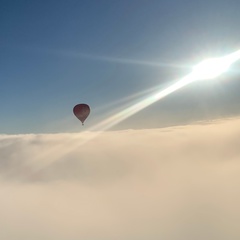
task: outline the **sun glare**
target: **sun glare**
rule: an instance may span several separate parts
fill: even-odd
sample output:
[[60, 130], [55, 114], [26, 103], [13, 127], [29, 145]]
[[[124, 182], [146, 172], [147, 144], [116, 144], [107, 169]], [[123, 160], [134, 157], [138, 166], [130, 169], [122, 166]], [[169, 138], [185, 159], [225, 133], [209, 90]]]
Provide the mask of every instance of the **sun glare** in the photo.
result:
[[206, 80], [213, 79], [221, 75], [227, 71], [232, 64], [236, 61], [240, 59], [240, 51], [238, 51], [224, 57], [218, 58], [213, 58], [207, 59], [205, 60], [193, 67], [192, 73], [190, 73], [190, 75], [193, 79], [200, 80]]
[[193, 68], [192, 76], [197, 79], [202, 80], [214, 79], [215, 78], [226, 72], [231, 64], [228, 60], [223, 59], [211, 58], [213, 59], [209, 59], [205, 60], [197, 65]]
[[198, 64], [194, 67], [192, 72], [181, 79], [172, 85], [162, 90], [156, 92], [130, 105], [119, 111], [115, 114], [104, 120], [89, 130], [96, 130], [103, 131], [108, 129], [112, 127], [131, 116], [142, 110], [150, 105], [174, 92], [195, 81], [200, 80], [214, 79], [215, 78], [226, 72], [233, 63], [240, 59], [240, 50], [233, 53], [223, 57], [217, 58], [213, 58], [207, 59]]
[[221, 58], [213, 58], [205, 60], [194, 67], [192, 72], [184, 77], [175, 82], [175, 83], [164, 89], [153, 92], [155, 93], [150, 94], [144, 98], [138, 99], [138, 101], [132, 102], [129, 105], [115, 111], [115, 113], [110, 116], [97, 124], [85, 130], [85, 132], [91, 132], [90, 137], [88, 133], [85, 137], [81, 133], [81, 139], [78, 138], [78, 141], [72, 141], [69, 148], [65, 150], [65, 155], [81, 145], [87, 143], [95, 138], [104, 131], [109, 129], [147, 107], [165, 97], [174, 92], [195, 81], [200, 80], [212, 79], [217, 77], [227, 71], [232, 64], [240, 59], [240, 50]]

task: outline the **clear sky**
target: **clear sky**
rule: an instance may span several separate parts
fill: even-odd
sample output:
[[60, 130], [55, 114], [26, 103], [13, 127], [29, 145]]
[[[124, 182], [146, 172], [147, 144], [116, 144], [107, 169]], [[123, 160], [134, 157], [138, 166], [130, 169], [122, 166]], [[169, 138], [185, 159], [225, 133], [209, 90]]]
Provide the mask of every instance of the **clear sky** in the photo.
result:
[[[186, 0], [164, 1], [157, 0], [87, 1], [24, 1], [6, 1], [2, 0], [0, 10], [0, 63], [1, 67], [0, 76], [1, 89], [0, 102], [1, 113], [0, 120], [0, 133], [36, 133], [59, 132], [79, 132], [81, 126], [71, 112], [74, 105], [82, 102], [87, 103], [91, 106], [92, 112], [86, 123], [88, 128], [131, 100], [120, 102], [127, 97], [157, 86], [161, 89], [169, 85], [189, 72], [192, 66], [205, 58], [219, 56], [238, 50], [240, 33], [239, 28], [240, 17], [238, 11], [240, 4], [236, 1], [209, 0], [195, 1]], [[160, 127], [172, 125], [185, 124], [194, 121], [239, 115], [240, 109], [238, 104], [240, 85], [237, 79], [238, 74], [234, 71], [212, 82], [195, 83], [154, 104], [132, 117], [115, 126], [115, 129]]]

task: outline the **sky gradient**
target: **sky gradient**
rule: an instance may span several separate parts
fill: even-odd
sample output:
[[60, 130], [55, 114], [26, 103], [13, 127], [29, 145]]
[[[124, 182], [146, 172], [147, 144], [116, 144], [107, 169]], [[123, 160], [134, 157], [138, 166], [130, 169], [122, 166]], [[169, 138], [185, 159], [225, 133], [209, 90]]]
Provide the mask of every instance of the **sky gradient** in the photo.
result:
[[[72, 109], [76, 104], [84, 102], [91, 106], [92, 112], [87, 122], [87, 127], [91, 127], [108, 116], [115, 110], [124, 107], [126, 103], [130, 102], [129, 97], [155, 87], [162, 89], [170, 85], [178, 79], [189, 73], [194, 65], [208, 57], [219, 57], [235, 51], [240, 48], [238, 40], [240, 36], [238, 29], [239, 15], [237, 10], [240, 4], [235, 1], [203, 1], [199, 2], [185, 1], [81, 1], [1, 1], [0, 38], [0, 47], [1, 51], [0, 62], [2, 67], [0, 75], [1, 87], [0, 105], [1, 109], [1, 120], [0, 132], [13, 134], [19, 133], [77, 132], [83, 129], [72, 113]], [[239, 108], [237, 103], [239, 99], [238, 67], [236, 63], [231, 72], [212, 82], [196, 83], [155, 104], [118, 125], [114, 129], [145, 128], [151, 128], [190, 123], [199, 120], [206, 120], [239, 115]]]

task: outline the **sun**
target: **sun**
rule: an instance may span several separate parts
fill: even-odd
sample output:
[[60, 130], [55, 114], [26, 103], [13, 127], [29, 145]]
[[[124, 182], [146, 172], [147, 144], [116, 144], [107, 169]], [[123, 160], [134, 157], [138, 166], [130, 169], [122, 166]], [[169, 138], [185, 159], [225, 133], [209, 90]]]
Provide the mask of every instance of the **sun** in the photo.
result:
[[228, 70], [231, 64], [231, 63], [228, 59], [224, 59], [212, 58], [211, 59], [207, 59], [205, 60], [193, 67], [192, 76], [194, 78], [201, 80], [213, 79], [219, 76]]
[[[216, 78], [227, 71], [232, 64], [240, 59], [240, 50], [237, 51], [223, 57], [217, 58], [210, 58], [203, 61], [193, 67], [192, 72], [177, 81], [173, 84], [166, 88], [157, 90], [153, 93], [144, 97], [145, 98], [138, 99], [134, 102], [129, 103], [128, 106], [124, 106], [121, 108], [115, 110], [115, 113], [87, 130], [96, 132], [96, 136], [102, 132], [111, 128], [126, 119], [156, 102], [174, 92], [182, 88], [187, 85], [199, 80], [208, 80]], [[94, 134], [91, 139], [95, 137]], [[90, 141], [89, 139], [84, 142]]]
[[192, 71], [189, 76], [190, 76], [195, 80], [205, 80], [217, 78], [219, 76], [228, 71], [229, 67], [236, 61], [239, 60], [240, 56], [240, 51], [238, 51], [224, 57], [218, 58], [213, 58], [207, 59], [194, 66]]
[[217, 58], [210, 58], [205, 60], [194, 66], [192, 71], [187, 75], [168, 87], [160, 90], [134, 103], [130, 103], [129, 106], [125, 106], [124, 109], [119, 110], [114, 114], [108, 118], [104, 120], [92, 128], [91, 130], [97, 130], [103, 131], [108, 129], [112, 127], [133, 115], [159, 100], [180, 89], [189, 84], [199, 80], [205, 80], [212, 79], [216, 78], [228, 70], [231, 65], [238, 60], [240, 60], [240, 50], [223, 57]]

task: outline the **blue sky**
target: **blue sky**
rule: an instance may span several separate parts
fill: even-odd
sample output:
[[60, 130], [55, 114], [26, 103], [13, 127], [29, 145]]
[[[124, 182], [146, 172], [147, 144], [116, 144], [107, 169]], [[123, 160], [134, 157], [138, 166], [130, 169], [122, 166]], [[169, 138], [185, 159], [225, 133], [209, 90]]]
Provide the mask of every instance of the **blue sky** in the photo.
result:
[[[74, 105], [82, 102], [87, 103], [91, 106], [92, 112], [86, 124], [92, 126], [125, 103], [110, 104], [120, 101], [124, 98], [156, 86], [160, 89], [170, 85], [177, 79], [182, 77], [190, 71], [190, 67], [207, 57], [218, 56], [230, 53], [239, 49], [239, 26], [240, 18], [238, 12], [240, 5], [237, 1], [182, 1], [178, 0], [172, 1], [133, 1], [93, 1], [8, 1], [0, 1], [0, 63], [1, 67], [0, 76], [1, 92], [0, 99], [1, 117], [0, 133], [36, 133], [59, 132], [75, 132], [83, 129], [71, 112]], [[190, 123], [192, 122], [239, 115], [240, 111], [238, 103], [240, 99], [239, 93], [240, 87], [238, 80], [237, 64], [235, 64], [232, 71], [220, 78], [211, 82], [198, 82], [179, 91], [158, 102], [116, 126], [115, 129], [141, 128], [151, 128]]]

